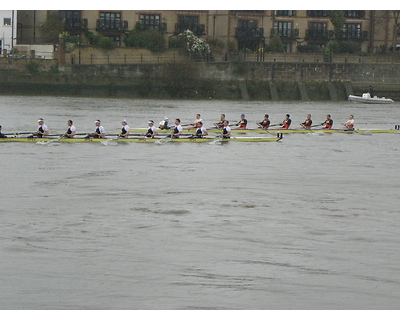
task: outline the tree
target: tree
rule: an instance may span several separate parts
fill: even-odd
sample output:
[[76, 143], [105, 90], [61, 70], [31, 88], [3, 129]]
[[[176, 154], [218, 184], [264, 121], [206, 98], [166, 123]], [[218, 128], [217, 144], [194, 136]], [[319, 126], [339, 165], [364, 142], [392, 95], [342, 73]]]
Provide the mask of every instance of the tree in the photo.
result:
[[396, 52], [397, 42], [397, 36], [399, 31], [400, 25], [400, 20], [399, 22], [400, 16], [400, 10], [394, 10], [390, 12], [393, 16], [394, 21], [393, 30], [393, 50], [394, 54]]
[[273, 34], [269, 40], [268, 44], [265, 45], [265, 51], [270, 52], [283, 52], [285, 51], [285, 47], [284, 44], [281, 39], [277, 34]]
[[58, 43], [59, 39], [59, 35], [63, 32], [63, 25], [60, 16], [56, 13], [50, 13], [48, 16], [46, 21], [39, 27], [40, 33], [42, 36], [44, 42], [54, 43]]
[[329, 13], [331, 23], [333, 24], [335, 37], [336, 41], [342, 41], [343, 39], [343, 27], [346, 20], [346, 18], [344, 14], [344, 11], [340, 10], [330, 10]]

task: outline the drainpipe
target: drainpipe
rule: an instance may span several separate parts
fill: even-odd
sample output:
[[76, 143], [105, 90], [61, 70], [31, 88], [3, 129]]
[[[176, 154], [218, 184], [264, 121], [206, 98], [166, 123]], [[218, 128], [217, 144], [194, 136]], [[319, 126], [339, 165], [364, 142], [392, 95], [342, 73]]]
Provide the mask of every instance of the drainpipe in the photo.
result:
[[11, 52], [13, 52], [14, 38], [14, 10], [12, 10], [11, 25], [12, 29], [11, 32], [12, 30], [11, 39]]

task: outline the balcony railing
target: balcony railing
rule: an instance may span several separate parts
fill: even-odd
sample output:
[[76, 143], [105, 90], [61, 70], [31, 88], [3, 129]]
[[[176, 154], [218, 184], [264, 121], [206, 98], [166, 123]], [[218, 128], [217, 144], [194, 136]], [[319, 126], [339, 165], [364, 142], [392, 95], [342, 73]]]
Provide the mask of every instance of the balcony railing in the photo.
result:
[[264, 38], [264, 29], [262, 28], [236, 28], [235, 32], [235, 36], [238, 38], [261, 39]]
[[307, 29], [305, 39], [308, 41], [320, 41], [325, 42], [330, 40], [334, 38], [334, 34], [333, 30], [315, 29]]
[[349, 41], [363, 41], [368, 40], [368, 31], [363, 31], [357, 32], [359, 31], [347, 30], [349, 31], [344, 31], [343, 35], [343, 39]]
[[87, 19], [75, 18], [64, 18], [66, 19], [62, 19], [65, 31], [82, 31], [87, 30], [88, 26], [88, 21]]
[[128, 21], [124, 20], [123, 21], [117, 20], [112, 20], [98, 19], [96, 22], [96, 31], [105, 32], [122, 32], [127, 31], [128, 27]]
[[175, 26], [174, 34], [177, 35], [179, 35], [180, 34], [186, 30], [190, 30], [191, 31], [197, 36], [205, 35], [205, 25], [203, 24], [194, 24], [183, 23], [179, 23], [175, 24]]
[[279, 36], [282, 40], [293, 40], [299, 38], [299, 29], [277, 29], [273, 28], [272, 30], [271, 28], [271, 36], [275, 35], [275, 34]]

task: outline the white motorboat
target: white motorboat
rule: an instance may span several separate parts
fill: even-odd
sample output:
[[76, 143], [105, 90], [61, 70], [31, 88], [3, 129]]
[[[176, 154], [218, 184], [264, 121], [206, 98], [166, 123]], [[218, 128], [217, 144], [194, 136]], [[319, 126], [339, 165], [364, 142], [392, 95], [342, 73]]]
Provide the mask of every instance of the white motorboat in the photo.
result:
[[395, 102], [391, 99], [390, 99], [383, 97], [376, 97], [378, 96], [371, 97], [369, 93], [363, 93], [363, 94], [360, 98], [360, 96], [349, 95], [348, 100], [362, 103], [377, 104], [387, 104]]

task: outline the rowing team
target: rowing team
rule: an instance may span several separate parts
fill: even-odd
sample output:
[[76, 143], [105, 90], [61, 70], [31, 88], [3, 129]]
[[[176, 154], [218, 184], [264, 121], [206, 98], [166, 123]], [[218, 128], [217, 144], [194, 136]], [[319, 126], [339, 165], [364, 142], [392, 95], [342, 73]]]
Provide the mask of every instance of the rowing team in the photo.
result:
[[[274, 126], [280, 126], [280, 129], [289, 129], [291, 125], [292, 121], [289, 114], [286, 114], [285, 118], [282, 123], [276, 124], [270, 124], [269, 115], [265, 113], [264, 119], [260, 122], [255, 122], [259, 127], [263, 129], [267, 129]], [[311, 127], [324, 126], [324, 129], [333, 129], [333, 121], [330, 114], [326, 115], [326, 120], [320, 124], [316, 125], [312, 125], [313, 122], [311, 118], [311, 114], [308, 114], [305, 121], [302, 123], [300, 123], [300, 126], [305, 129], [311, 129]], [[350, 115], [348, 121], [342, 124], [344, 129], [350, 130], [354, 130], [354, 116]], [[239, 127], [237, 129], [241, 130], [247, 129], [247, 120], [244, 114], [241, 114], [241, 120], [235, 125]], [[225, 114], [221, 114], [221, 120], [213, 125], [217, 127], [222, 128], [224, 124], [225, 118]]]
[[[159, 127], [161, 129], [172, 129], [171, 138], [179, 138], [183, 131], [183, 127], [179, 118], [175, 119], [175, 125], [173, 128], [168, 126], [168, 119], [166, 116], [164, 120], [160, 122]], [[265, 114], [263, 121], [257, 123], [258, 126], [264, 129], [274, 126], [281, 126], [280, 129], [289, 129], [292, 122], [289, 114], [287, 114], [285, 120], [279, 124], [270, 125], [269, 115]], [[203, 122], [200, 114], [196, 114], [196, 120], [193, 124], [189, 124], [196, 130], [192, 137], [195, 138], [200, 138], [208, 135], [207, 129], [203, 127]], [[325, 126], [324, 129], [332, 129], [333, 123], [330, 115], [328, 114], [325, 121], [319, 125], [312, 125], [311, 115], [308, 113], [306, 120], [300, 124], [305, 130], [315, 126]], [[27, 138], [32, 138], [34, 137], [41, 138], [49, 135], [49, 130], [45, 123], [43, 118], [38, 118], [38, 130]], [[217, 128], [221, 128], [222, 130], [223, 137], [229, 138], [232, 130], [229, 126], [229, 121], [225, 119], [225, 114], [221, 114], [221, 118], [220, 121], [214, 124]], [[95, 123], [96, 128], [94, 132], [87, 134], [85, 138], [105, 138], [106, 134], [104, 127], [101, 124], [101, 120], [96, 120]], [[158, 130], [154, 125], [154, 121], [149, 119], [147, 131], [143, 134], [143, 138], [152, 138], [158, 134]], [[62, 136], [66, 138], [73, 138], [77, 133], [72, 120], [67, 120], [68, 129]], [[126, 120], [125, 119], [120, 123], [122, 124], [121, 133], [117, 136], [120, 138], [127, 138], [130, 133], [130, 129]], [[350, 114], [349, 119], [346, 123], [341, 123], [344, 125], [344, 129], [350, 130], [354, 129], [354, 116]], [[241, 120], [235, 125], [240, 127], [236, 128], [242, 130], [247, 128], [247, 121], [244, 114], [241, 114]], [[0, 138], [7, 138], [7, 135], [1, 133], [2, 126], [0, 125]]]

